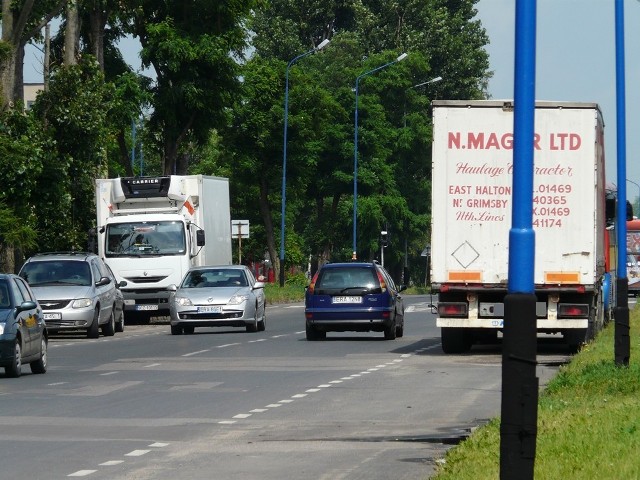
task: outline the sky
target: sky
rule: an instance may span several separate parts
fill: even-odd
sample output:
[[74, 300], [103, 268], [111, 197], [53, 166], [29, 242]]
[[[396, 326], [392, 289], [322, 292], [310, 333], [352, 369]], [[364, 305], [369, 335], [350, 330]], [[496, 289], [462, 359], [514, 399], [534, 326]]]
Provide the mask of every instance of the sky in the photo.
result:
[[[615, 21], [615, 2], [610, 0], [537, 0], [536, 35], [536, 99], [543, 100], [596, 102], [600, 105], [605, 124], [606, 181], [617, 184], [617, 141]], [[640, 30], [640, 0], [624, 0], [625, 81], [626, 159], [627, 198], [633, 201], [640, 193], [640, 188], [632, 183], [640, 184]], [[495, 73], [489, 83], [489, 93], [493, 99], [513, 99], [515, 52], [515, 0], [480, 0], [476, 5], [478, 16], [491, 42], [486, 48], [490, 56], [490, 69]]]
[[[600, 105], [605, 124], [606, 182], [617, 184], [617, 149], [616, 102], [615, 2], [611, 0], [537, 0], [536, 83], [536, 99], [543, 100], [596, 102]], [[640, 182], [640, 47], [640, 0], [624, 0], [625, 31], [626, 163], [627, 197], [632, 200], [640, 194]], [[494, 75], [489, 83], [489, 93], [493, 99], [513, 99], [515, 51], [515, 0], [479, 0], [476, 6], [478, 16], [491, 42], [485, 47], [490, 56], [490, 67]], [[42, 68], [41, 53], [29, 46], [25, 59], [25, 82], [42, 82]], [[139, 43], [128, 38], [121, 43], [124, 57], [136, 69], [140, 69]]]

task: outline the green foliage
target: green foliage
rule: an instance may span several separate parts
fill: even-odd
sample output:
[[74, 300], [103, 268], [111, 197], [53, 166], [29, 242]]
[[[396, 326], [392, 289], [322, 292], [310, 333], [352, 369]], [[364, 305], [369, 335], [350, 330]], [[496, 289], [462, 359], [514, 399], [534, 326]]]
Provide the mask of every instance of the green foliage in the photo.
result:
[[[549, 383], [540, 397], [538, 409], [538, 425], [535, 468], [535, 479], [636, 478], [640, 477], [640, 465], [637, 455], [640, 444], [640, 364], [638, 358], [640, 348], [637, 342], [632, 342], [629, 368], [614, 365], [614, 324], [610, 323], [596, 339], [584, 347]], [[500, 422], [495, 418], [490, 424], [475, 431], [465, 442], [447, 453], [446, 462], [434, 479], [493, 479], [499, 477]], [[631, 313], [631, 339], [640, 336], [640, 309], [636, 308]]]

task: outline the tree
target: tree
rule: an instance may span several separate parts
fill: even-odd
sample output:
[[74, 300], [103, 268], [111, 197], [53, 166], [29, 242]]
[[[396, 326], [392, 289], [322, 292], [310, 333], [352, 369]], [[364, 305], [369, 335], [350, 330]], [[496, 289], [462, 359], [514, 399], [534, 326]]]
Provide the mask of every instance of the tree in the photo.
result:
[[141, 56], [145, 67], [152, 66], [157, 74], [148, 126], [157, 135], [156, 146], [163, 161], [162, 174], [185, 173], [188, 166], [188, 159], [184, 155], [189, 143], [203, 145], [208, 141], [210, 129], [221, 126], [225, 118], [225, 109], [231, 104], [238, 86], [237, 65], [236, 58], [241, 58], [246, 42], [246, 32], [242, 24], [256, 4], [256, 0], [240, 0], [232, 3], [213, 0], [197, 0], [186, 3], [180, 0], [161, 1], [153, 0], [133, 0], [127, 13], [130, 19], [129, 30], [140, 39], [142, 47]]

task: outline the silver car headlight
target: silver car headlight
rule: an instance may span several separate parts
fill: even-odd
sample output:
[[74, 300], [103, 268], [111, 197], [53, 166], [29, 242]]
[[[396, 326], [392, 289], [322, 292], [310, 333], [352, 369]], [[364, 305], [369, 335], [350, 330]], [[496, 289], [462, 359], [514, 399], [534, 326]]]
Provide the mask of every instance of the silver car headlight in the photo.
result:
[[248, 295], [235, 295], [230, 298], [230, 299], [228, 303], [230, 305], [237, 305], [247, 301], [249, 297]]
[[5, 323], [0, 323], [0, 335], [3, 335], [4, 333], [5, 327]]
[[92, 304], [92, 300], [88, 298], [80, 298], [73, 301], [72, 308], [83, 308], [90, 307]]
[[189, 298], [185, 297], [175, 297], [175, 301], [176, 305], [181, 306], [192, 306], [193, 304], [192, 302]]

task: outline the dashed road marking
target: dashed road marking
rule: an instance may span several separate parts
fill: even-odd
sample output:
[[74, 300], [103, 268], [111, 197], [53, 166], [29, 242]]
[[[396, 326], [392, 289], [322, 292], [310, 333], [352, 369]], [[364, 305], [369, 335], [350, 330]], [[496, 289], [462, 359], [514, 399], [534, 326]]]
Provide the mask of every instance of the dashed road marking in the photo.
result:
[[87, 476], [96, 472], [98, 470], [80, 470], [78, 471], [68, 475], [68, 477], [82, 477]]

